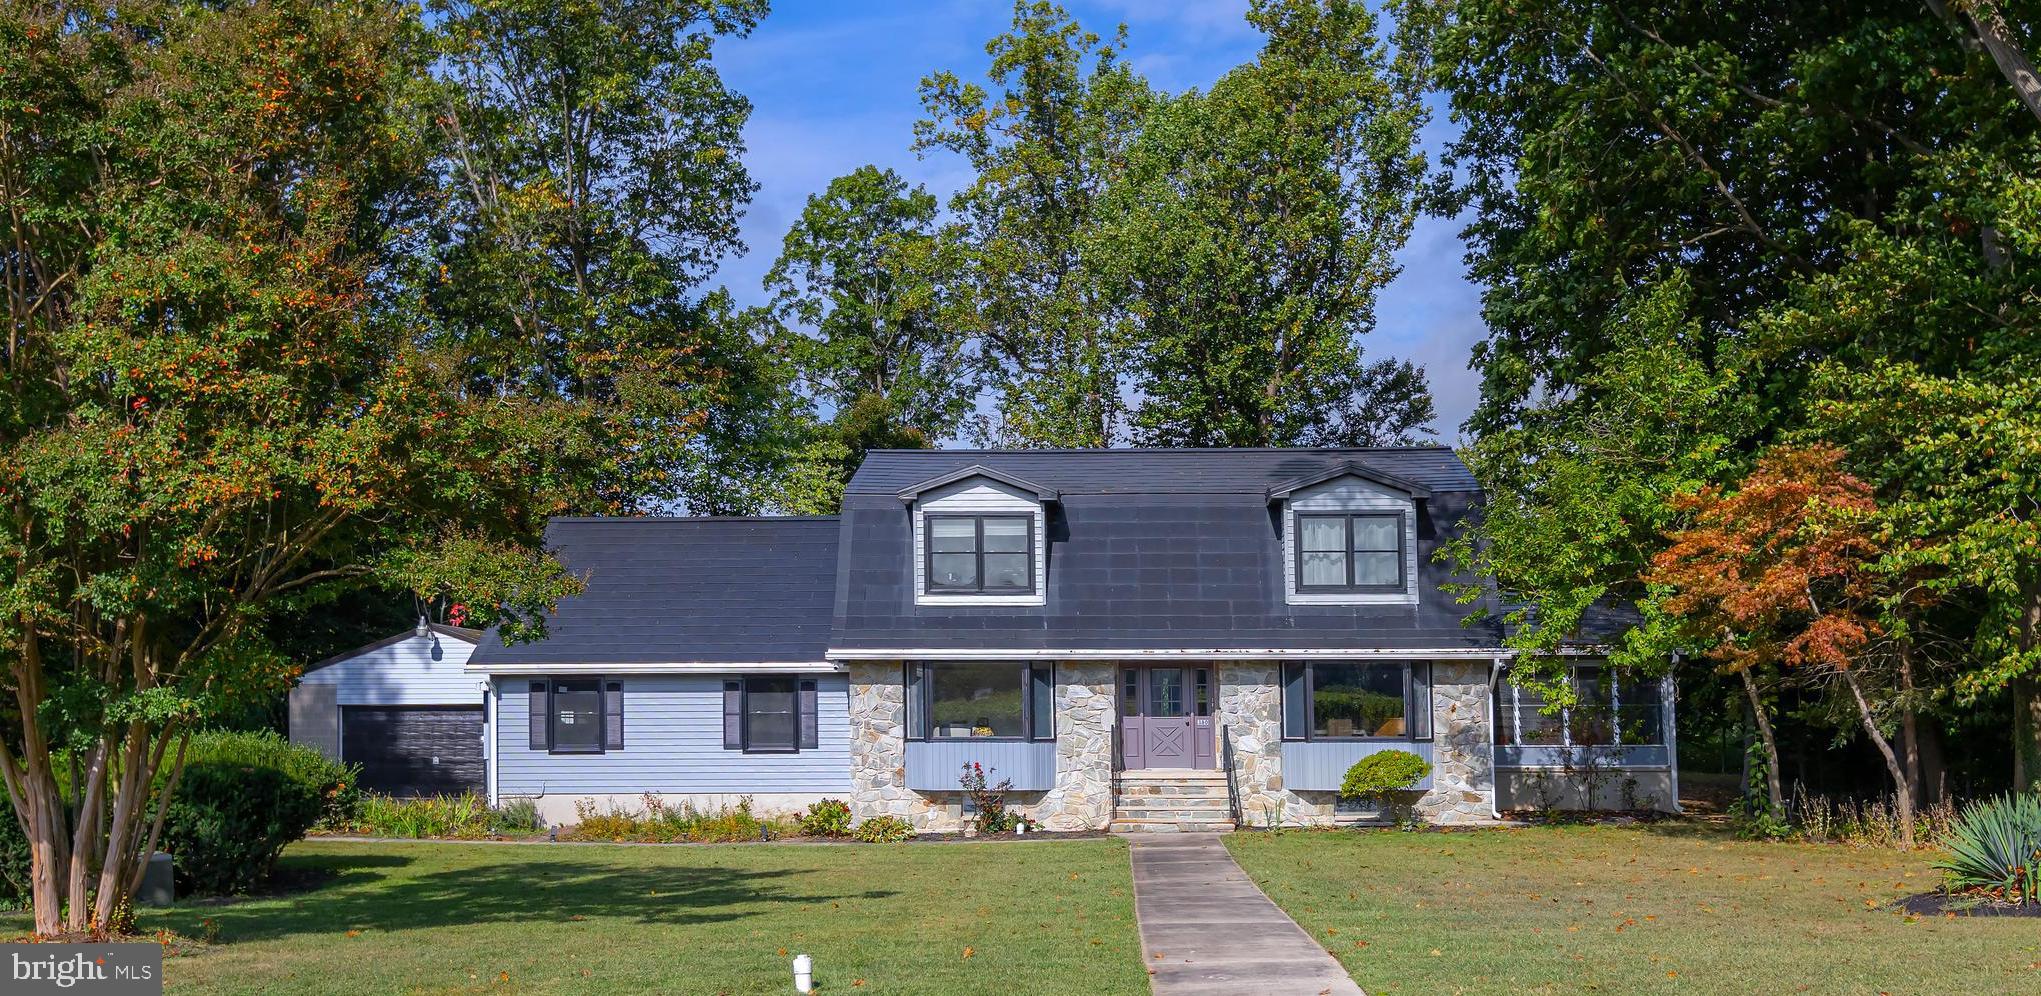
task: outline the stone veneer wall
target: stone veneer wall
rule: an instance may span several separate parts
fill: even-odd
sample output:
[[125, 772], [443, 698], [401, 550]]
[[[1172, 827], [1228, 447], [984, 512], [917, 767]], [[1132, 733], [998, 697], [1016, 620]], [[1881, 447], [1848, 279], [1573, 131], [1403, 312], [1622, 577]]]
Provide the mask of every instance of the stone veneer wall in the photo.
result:
[[[1113, 664], [1058, 663], [1055, 678], [1057, 769], [1055, 786], [1045, 792], [1010, 794], [1009, 808], [1025, 814], [1052, 830], [1104, 829], [1112, 814], [1113, 741], [1116, 717]], [[851, 807], [857, 821], [885, 814], [900, 817], [922, 831], [955, 831], [966, 825], [962, 793], [922, 793], [905, 787], [904, 689], [900, 664], [860, 662], [849, 664], [852, 788]]]
[[[1219, 719], [1231, 741], [1232, 765], [1245, 827], [1259, 827], [1269, 823], [1309, 826], [1354, 821], [1355, 814], [1335, 813], [1336, 793], [1286, 790], [1281, 773], [1281, 696], [1278, 664], [1219, 664]], [[1490, 666], [1486, 661], [1442, 661], [1432, 664], [1434, 716], [1434, 787], [1417, 802], [1416, 813], [1435, 824], [1459, 824], [1492, 821], [1494, 773], [1486, 719]]]

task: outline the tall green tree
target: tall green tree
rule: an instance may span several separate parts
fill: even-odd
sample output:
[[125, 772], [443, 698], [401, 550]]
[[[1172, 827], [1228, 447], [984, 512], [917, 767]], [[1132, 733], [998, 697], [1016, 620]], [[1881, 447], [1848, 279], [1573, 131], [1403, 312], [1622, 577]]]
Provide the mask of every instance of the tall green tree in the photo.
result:
[[787, 341], [792, 361], [813, 397], [840, 412], [858, 407], [878, 417], [886, 434], [938, 441], [956, 433], [970, 414], [977, 386], [964, 338], [944, 324], [945, 282], [954, 262], [937, 236], [937, 200], [922, 187], [910, 187], [894, 171], [865, 166], [832, 181], [824, 192], [810, 197], [801, 215], [785, 236], [782, 252], [764, 280], [783, 316], [806, 330]]
[[[1949, 630], [1942, 617], [1992, 619], [1947, 662], [1965, 696], [2032, 691], [2034, 599], [2033, 505], [2003, 486], [2021, 475], [2018, 453], [1956, 432], [1938, 398], [2021, 398], [2041, 348], [2033, 224], [2041, 134], [2020, 43], [2041, 28], [2033, 8], [1990, 4], [1656, 4], [1621, 0], [1522, 2], [1459, 0], [1423, 8], [1443, 23], [1437, 64], [1465, 133], [1453, 159], [1463, 181], [1447, 209], [1470, 209], [1471, 272], [1483, 286], [1488, 335], [1475, 354], [1484, 394], [1470, 425], [1499, 500], [1523, 513], [1491, 520], [1482, 557], [1506, 587], [1576, 605], [1597, 591], [1636, 601], [1650, 616], [1664, 602], [1637, 583], [1636, 555], [1605, 556], [1607, 516], [1576, 518], [1545, 463], [1646, 488], [1617, 525], [1623, 548], [1650, 554], [1680, 522], [1672, 503], [1685, 489], [1741, 479], [1756, 453], [1779, 442], [1839, 443], [1849, 471], [1874, 487], [1888, 559], [1879, 568], [1937, 588], [1933, 608], [1893, 603], [1880, 625]], [[1625, 317], [1676, 285], [1690, 356], [1738, 416], [1715, 424], [1683, 474], [1629, 473], [1635, 448], [1609, 454], [1587, 447], [1588, 432], [1630, 405], [1604, 386], [1609, 361], [1625, 351]], [[1957, 449], [1933, 462], [1910, 439], [1941, 438]], [[2014, 405], [1999, 406], [2010, 427], [2032, 424]], [[2022, 752], [2041, 771], [2041, 741]], [[1578, 565], [1570, 581], [1551, 565]]]
[[915, 126], [917, 152], [945, 151], [961, 156], [973, 172], [972, 182], [953, 199], [957, 220], [943, 235], [957, 247], [956, 327], [977, 339], [997, 408], [996, 421], [981, 435], [1006, 445], [1107, 446], [1122, 435], [1124, 355], [1114, 340], [1125, 314], [1083, 257], [1083, 240], [1099, 225], [1104, 194], [1122, 166], [1153, 98], [1147, 83], [1122, 60], [1126, 32], [1105, 43], [1052, 2], [1017, 0], [1011, 30], [987, 43], [991, 62], [986, 85], [965, 82], [950, 71], [925, 77], [920, 92], [928, 117]]
[[438, 355], [419, 351], [402, 316], [378, 306], [426, 147], [406, 108], [425, 79], [414, 14], [376, 3], [10, 5], [0, 11], [0, 199], [6, 207], [6, 336], [0, 408], [0, 780], [29, 841], [35, 931], [120, 931], [176, 786], [185, 735], [215, 716], [279, 693], [295, 669], [270, 633], [275, 621], [341, 586], [373, 585], [468, 603], [478, 624], [503, 623], [511, 640], [534, 631], [547, 604], [576, 584], [536, 548], [558, 462], [509, 433], [493, 398], [469, 393]]
[[1129, 362], [1140, 404], [1130, 418], [1136, 437], [1151, 444], [1196, 446], [1375, 445], [1410, 442], [1423, 433], [1435, 413], [1421, 371], [1405, 361], [1364, 362], [1361, 339], [1374, 327], [1376, 294], [1399, 272], [1394, 255], [1408, 240], [1427, 170], [1417, 137], [1425, 122], [1426, 53], [1416, 32], [1392, 52], [1367, 5], [1347, 0], [1256, 0], [1246, 17], [1268, 37], [1256, 59], [1225, 74], [1208, 93], [1191, 92], [1162, 103], [1149, 116], [1106, 205], [1103, 231], [1090, 246], [1093, 264], [1128, 301], [1135, 319]]
[[[573, 511], [638, 512], [682, 501], [697, 511], [731, 511], [726, 464], [756, 464], [759, 426], [741, 414], [764, 386], [755, 324], [719, 300], [694, 295], [721, 258], [738, 248], [737, 219], [756, 187], [741, 161], [749, 102], [725, 86], [712, 61], [717, 41], [746, 34], [766, 11], [764, 0], [645, 0], [600, 4], [536, 0], [430, 0], [435, 86], [425, 111], [441, 136], [432, 170], [439, 182], [411, 279], [434, 326], [434, 341], [458, 352], [470, 391], [499, 397], [536, 446], [553, 447], [598, 483], [595, 501]], [[586, 449], [567, 450], [573, 437], [589, 441]]]

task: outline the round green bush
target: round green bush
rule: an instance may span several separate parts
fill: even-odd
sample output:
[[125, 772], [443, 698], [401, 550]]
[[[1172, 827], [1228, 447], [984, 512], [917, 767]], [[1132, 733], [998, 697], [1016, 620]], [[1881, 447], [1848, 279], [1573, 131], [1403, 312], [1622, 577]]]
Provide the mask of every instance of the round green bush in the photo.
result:
[[321, 823], [345, 825], [359, 800], [353, 771], [308, 748], [294, 745], [273, 733], [207, 733], [193, 737], [166, 816], [162, 849], [174, 855], [179, 891], [189, 894], [216, 895], [244, 893], [266, 882], [282, 849]]
[[1349, 768], [1344, 777], [1340, 793], [1343, 798], [1377, 800], [1386, 800], [1394, 793], [1407, 790], [1431, 773], [1431, 765], [1417, 754], [1400, 750], [1386, 750], [1364, 757]]

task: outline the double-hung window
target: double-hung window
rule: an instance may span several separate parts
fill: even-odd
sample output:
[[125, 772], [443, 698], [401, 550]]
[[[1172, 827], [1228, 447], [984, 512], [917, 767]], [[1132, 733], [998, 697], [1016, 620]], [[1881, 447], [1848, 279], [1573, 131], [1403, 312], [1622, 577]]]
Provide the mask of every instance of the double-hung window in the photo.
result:
[[563, 754], [593, 754], [624, 748], [623, 682], [596, 678], [560, 678], [529, 681], [528, 687], [528, 745], [531, 750]]
[[723, 684], [723, 749], [757, 753], [790, 753], [817, 747], [819, 743], [818, 684], [816, 680], [784, 676], [754, 676], [727, 680]]
[[1054, 740], [1053, 691], [1053, 665], [1047, 663], [1011, 662], [908, 663], [905, 676], [908, 738], [920, 740], [970, 739], [1021, 740]]
[[1400, 592], [1406, 589], [1403, 512], [1378, 512], [1329, 514], [1300, 512], [1296, 516], [1296, 578], [1300, 592]]
[[1292, 661], [1283, 666], [1283, 737], [1292, 740], [1430, 740], [1432, 703], [1429, 662]]
[[1031, 594], [1035, 587], [1034, 548], [1034, 516], [1024, 514], [980, 515], [930, 514], [925, 516], [926, 590], [931, 593]]

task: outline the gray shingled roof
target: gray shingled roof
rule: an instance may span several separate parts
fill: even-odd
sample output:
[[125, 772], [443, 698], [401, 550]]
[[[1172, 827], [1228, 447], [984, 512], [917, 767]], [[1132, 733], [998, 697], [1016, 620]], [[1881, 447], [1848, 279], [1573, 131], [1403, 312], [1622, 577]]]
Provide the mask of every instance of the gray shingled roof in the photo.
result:
[[836, 573], [839, 523], [836, 517], [703, 518], [560, 518], [549, 524], [546, 541], [571, 571], [587, 574], [585, 592], [562, 601], [548, 624], [547, 640], [507, 647], [493, 630], [481, 641], [470, 663], [479, 666], [522, 665], [821, 662], [829, 637]]
[[[1432, 555], [1479, 510], [1478, 486], [1457, 456], [1443, 446], [1393, 449], [1072, 450], [1018, 451], [875, 451], [852, 479], [844, 507], [843, 571], [832, 648], [847, 650], [933, 649], [1064, 650], [1088, 649], [1477, 649], [1497, 646], [1501, 634], [1494, 625], [1463, 626], [1468, 611], [1440, 586], [1454, 577]], [[1418, 504], [1418, 606], [1291, 605], [1285, 600], [1279, 515], [1268, 503], [1268, 489], [1350, 462], [1420, 486], [1432, 493]], [[1047, 506], [1048, 580], [1043, 606], [916, 605], [914, 600], [910, 512], [896, 496], [904, 488], [977, 463], [1061, 492], [1060, 501]]]
[[1352, 461], [1439, 492], [1472, 492], [1480, 490], [1471, 473], [1449, 447], [1405, 447], [1391, 448], [1127, 449], [1056, 450], [871, 450], [849, 484], [850, 495], [893, 495], [914, 485], [976, 463], [1067, 494], [1181, 493], [1186, 494], [1256, 493]]

